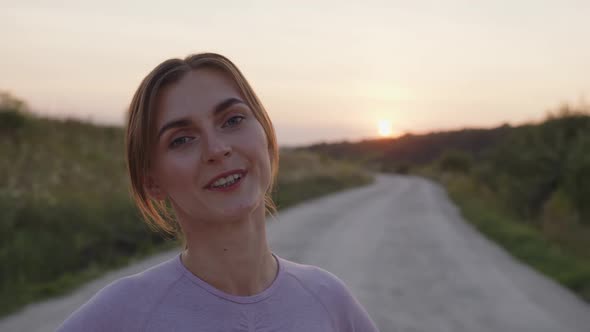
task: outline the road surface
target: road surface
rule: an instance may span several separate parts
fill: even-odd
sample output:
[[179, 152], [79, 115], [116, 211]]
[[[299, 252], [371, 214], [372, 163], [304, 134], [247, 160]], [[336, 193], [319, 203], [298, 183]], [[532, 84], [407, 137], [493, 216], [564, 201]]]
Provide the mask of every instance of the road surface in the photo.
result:
[[[466, 224], [441, 187], [423, 178], [403, 176], [379, 175], [374, 184], [332, 195], [302, 204], [282, 212], [267, 226], [270, 248], [281, 257], [298, 262], [319, 266], [339, 276], [367, 310], [381, 331], [444, 332], [530, 331], [539, 332], [590, 332], [590, 306], [559, 285], [521, 264]], [[137, 272], [173, 256], [176, 252], [166, 252], [107, 275], [85, 286], [68, 296], [27, 307], [21, 312], [0, 321], [0, 331], [53, 331], [66, 316], [112, 280]]]

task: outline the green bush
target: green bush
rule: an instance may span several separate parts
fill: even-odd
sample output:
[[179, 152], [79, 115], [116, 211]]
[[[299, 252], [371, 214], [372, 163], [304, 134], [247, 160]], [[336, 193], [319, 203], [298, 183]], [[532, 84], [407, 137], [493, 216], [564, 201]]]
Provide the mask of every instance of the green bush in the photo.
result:
[[[93, 265], [106, 266], [115, 265], [125, 258], [146, 252], [164, 242], [158, 237], [152, 236], [140, 219], [129, 199], [122, 197], [104, 197], [99, 204], [94, 204], [78, 199], [65, 200], [53, 206], [41, 201], [28, 201], [10, 215], [3, 215], [0, 224], [3, 235], [0, 256], [3, 271], [0, 275], [0, 282], [2, 294], [14, 287], [20, 290], [10, 301], [23, 302], [28, 298], [34, 298], [45, 295], [48, 285], [62, 277], [66, 273], [74, 274], [83, 272]], [[4, 200], [3, 205], [16, 206]], [[40, 288], [43, 292], [36, 294]]]
[[446, 150], [441, 156], [438, 161], [438, 165], [441, 170], [446, 172], [465, 173], [469, 173], [472, 166], [472, 159], [470, 155], [465, 152], [457, 150]]
[[28, 117], [28, 110], [25, 102], [20, 99], [15, 97], [7, 92], [0, 92], [0, 133], [5, 132], [16, 130], [22, 127], [26, 124]]
[[26, 124], [27, 120], [26, 115], [22, 113], [17, 110], [9, 109], [0, 109], [0, 133], [7, 131], [15, 130], [22, 127]]
[[583, 158], [589, 154], [587, 145], [579, 143], [580, 139], [585, 141], [590, 134], [590, 116], [574, 113], [564, 113], [559, 117], [552, 117], [548, 120], [538, 125], [528, 125], [517, 128], [494, 148], [487, 160], [496, 174], [497, 184], [494, 185], [504, 202], [508, 205], [524, 219], [532, 220], [538, 217], [544, 204], [559, 187], [568, 186], [567, 191], [578, 197], [571, 185], [566, 184], [568, 178], [585, 174]]
[[580, 212], [581, 221], [590, 227], [590, 127], [586, 136], [580, 138], [572, 146], [570, 154], [565, 162], [564, 173], [564, 189], [574, 203], [576, 209]]

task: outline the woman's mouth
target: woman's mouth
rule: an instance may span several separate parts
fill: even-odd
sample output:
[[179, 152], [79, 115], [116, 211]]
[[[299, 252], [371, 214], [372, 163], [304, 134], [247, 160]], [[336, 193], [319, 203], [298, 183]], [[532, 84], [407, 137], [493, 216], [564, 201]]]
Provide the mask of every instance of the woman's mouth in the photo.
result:
[[212, 184], [206, 189], [213, 191], [219, 191], [224, 192], [236, 190], [241, 184], [244, 179], [247, 175], [247, 173], [243, 173], [241, 174], [235, 174], [219, 180]]

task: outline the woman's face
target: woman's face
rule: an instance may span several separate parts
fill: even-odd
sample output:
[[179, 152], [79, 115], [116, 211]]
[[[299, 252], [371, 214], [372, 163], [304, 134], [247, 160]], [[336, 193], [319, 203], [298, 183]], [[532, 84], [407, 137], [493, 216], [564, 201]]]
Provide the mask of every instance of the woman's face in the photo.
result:
[[[197, 69], [189, 72], [179, 81], [162, 89], [158, 98], [155, 128], [156, 142], [154, 148], [153, 161], [148, 182], [146, 186], [150, 194], [157, 199], [169, 198], [178, 217], [189, 220], [196, 220], [204, 222], [219, 222], [235, 220], [247, 216], [263, 203], [265, 193], [271, 182], [271, 167], [267, 139], [263, 128], [257, 120], [233, 81], [221, 71], [212, 69]], [[241, 180], [233, 187], [224, 191], [210, 187], [209, 184], [220, 174], [233, 170], [241, 172]]]

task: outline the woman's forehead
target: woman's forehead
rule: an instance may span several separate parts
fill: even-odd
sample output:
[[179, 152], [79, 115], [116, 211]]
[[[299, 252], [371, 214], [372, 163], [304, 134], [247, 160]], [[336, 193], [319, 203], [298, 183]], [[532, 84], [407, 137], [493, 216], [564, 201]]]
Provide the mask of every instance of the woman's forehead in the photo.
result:
[[206, 68], [188, 71], [180, 80], [165, 87], [158, 94], [156, 105], [156, 122], [159, 127], [165, 122], [178, 117], [195, 116], [212, 116], [215, 106], [224, 101], [231, 98], [243, 99], [236, 85], [229, 75], [219, 70]]

